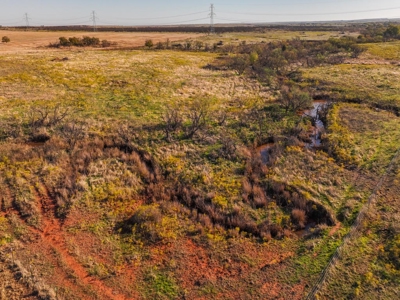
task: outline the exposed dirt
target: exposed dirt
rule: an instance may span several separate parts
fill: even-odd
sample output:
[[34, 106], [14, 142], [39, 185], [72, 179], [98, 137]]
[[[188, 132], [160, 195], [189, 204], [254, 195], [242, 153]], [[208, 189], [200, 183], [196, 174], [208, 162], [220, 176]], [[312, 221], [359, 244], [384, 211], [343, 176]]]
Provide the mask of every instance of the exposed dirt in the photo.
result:
[[107, 299], [112, 299], [119, 300], [128, 299], [124, 296], [118, 294], [110, 288], [106, 286], [99, 280], [89, 275], [82, 265], [79, 264], [75, 258], [70, 255], [67, 249], [64, 235], [62, 231], [61, 222], [55, 216], [55, 206], [54, 202], [50, 197], [46, 189], [43, 188], [44, 193], [39, 200], [41, 210], [43, 214], [42, 225], [43, 231], [40, 235], [43, 240], [54, 248], [61, 255], [61, 259], [74, 273], [74, 275], [78, 277], [79, 281], [84, 283], [85, 285], [89, 285], [96, 291]]
[[[44, 257], [47, 263], [51, 264], [53, 274], [51, 283], [69, 290], [68, 294], [73, 294], [75, 299], [110, 299], [121, 300], [134, 299], [121, 294], [104, 284], [101, 280], [91, 276], [83, 266], [71, 255], [67, 246], [66, 237], [61, 221], [55, 215], [55, 203], [44, 186], [41, 186], [36, 192], [36, 202], [41, 213], [40, 229], [31, 226], [27, 227], [32, 238], [27, 242], [31, 253], [36, 257]], [[13, 274], [0, 263], [0, 277], [4, 283], [0, 283], [0, 299], [21, 299], [21, 295], [33, 295], [29, 289], [15, 280]], [[10, 208], [8, 214], [18, 213]], [[134, 276], [128, 276], [130, 280]]]
[[331, 229], [329, 233], [329, 236], [331, 236], [335, 234], [340, 228], [341, 227], [341, 223], [339, 222], [332, 228]]
[[[272, 287], [270, 280], [274, 277], [273, 273], [278, 270], [278, 272], [285, 268], [284, 263], [294, 255], [294, 252], [288, 251], [284, 252], [276, 251], [270, 247], [256, 246], [243, 240], [234, 243], [217, 250], [217, 249], [212, 250], [190, 239], [186, 239], [184, 242], [171, 245], [168, 249], [164, 249], [165, 256], [181, 257], [179, 265], [173, 266], [178, 276], [178, 280], [185, 290], [190, 291], [185, 296], [189, 299], [209, 299], [211, 295], [205, 296], [209, 293], [215, 294], [212, 299], [283, 299], [283, 295], [289, 292], [287, 299], [300, 299], [304, 289], [304, 284], [295, 292], [280, 283], [273, 289], [264, 289], [263, 286], [268, 286]], [[249, 283], [258, 294], [250, 295], [248, 288]], [[273, 270], [268, 267], [273, 265]], [[216, 286], [220, 288], [212, 290]]]

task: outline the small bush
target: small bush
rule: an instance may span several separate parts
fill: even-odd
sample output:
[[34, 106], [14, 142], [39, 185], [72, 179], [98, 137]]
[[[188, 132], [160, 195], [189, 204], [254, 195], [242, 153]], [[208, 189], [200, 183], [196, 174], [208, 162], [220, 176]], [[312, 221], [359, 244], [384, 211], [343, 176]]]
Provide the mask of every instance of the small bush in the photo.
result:
[[71, 44], [69, 40], [65, 37], [60, 37], [59, 40], [59, 45], [62, 46], [71, 46]]
[[113, 44], [109, 41], [107, 40], [102, 40], [101, 42], [101, 46], [104, 47], [109, 47]]
[[149, 39], [145, 41], [145, 47], [149, 48], [149, 49], [153, 47], [154, 45], [153, 41], [150, 39]]
[[83, 38], [75, 37], [65, 38], [67, 37], [60, 37], [59, 39], [59, 43], [57, 44], [50, 44], [50, 47], [57, 47], [62, 46], [67, 47], [71, 46], [82, 47], [108, 47], [112, 45], [112, 43], [106, 40], [104, 40], [100, 41], [100, 39], [95, 37], [84, 36]]
[[83, 46], [96, 46], [100, 45], [100, 39], [98, 38], [85, 36], [82, 38], [82, 42]]
[[11, 41], [9, 37], [5, 36], [2, 37], [2, 42], [5, 43], [7, 43]]

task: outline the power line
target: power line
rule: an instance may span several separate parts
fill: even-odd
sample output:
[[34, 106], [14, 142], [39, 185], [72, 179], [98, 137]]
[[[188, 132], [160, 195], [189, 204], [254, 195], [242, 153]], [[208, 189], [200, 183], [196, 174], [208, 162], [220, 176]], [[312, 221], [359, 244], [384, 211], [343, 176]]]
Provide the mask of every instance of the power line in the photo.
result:
[[143, 20], [160, 19], [165, 19], [181, 17], [189, 16], [193, 15], [202, 14], [210, 11], [208, 10], [204, 11], [202, 11], [191, 13], [178, 15], [170, 16], [160, 17], [142, 18], [122, 18], [118, 17], [119, 20], [134, 20], [132, 21], [139, 20]]
[[252, 13], [238, 12], [234, 12], [224, 11], [224, 13], [231, 14], [244, 15], [248, 15], [269, 16], [303, 16], [324, 15], [332, 15], [347, 14], [360, 13], [369, 12], [384, 11], [400, 9], [400, 7], [390, 7], [392, 8], [373, 9], [369, 10], [349, 11], [342, 12], [322, 13], [303, 13], [299, 14], [283, 13]]
[[25, 22], [26, 26], [26, 29], [28, 29], [29, 25], [29, 19], [30, 19], [27, 12], [26, 14], [25, 12], [24, 17]]
[[70, 21], [83, 20], [87, 20], [87, 14], [86, 16], [73, 18], [63, 19], [41, 19], [42, 22], [46, 22], [59, 21]]
[[176, 22], [166, 23], [159, 24], [156, 26], [167, 25], [173, 25], [177, 24], [188, 23], [195, 22], [203, 20], [207, 20], [209, 19], [207, 16], [206, 18], [202, 18], [190, 20]]
[[[266, 2], [262, 4], [258, 3], [259, 4], [247, 3], [242, 5], [247, 7], [250, 6], [256, 7], [254, 6], [264, 6], [262, 7], [269, 6], [301, 6], [307, 4], [328, 4], [342, 2], [347, 2], [345, 3], [351, 2], [355, 2], [362, 1], [364, 0], [337, 0], [333, 1], [308, 1], [304, 2], [296, 1], [295, 3], [289, 2], [291, 3], [270, 3]], [[232, 4], [217, 4], [220, 6], [227, 6], [232, 7]], [[241, 3], [236, 5], [241, 6]]]
[[[195, 22], [205, 20], [209, 20], [209, 17], [205, 17], [205, 18], [194, 19], [182, 21], [173, 22], [157, 23], [158, 24], [140, 25], [142, 26], [158, 26], [177, 25], [187, 23]], [[109, 20], [101, 20], [103, 21], [99, 21], [98, 24], [108, 25], [121, 26], [126, 26], [124, 25], [120, 25], [114, 22], [110, 22]]]
[[209, 13], [210, 19], [210, 34], [214, 34], [215, 32], [214, 21], [214, 17], [216, 14], [214, 12], [214, 4], [211, 4], [210, 9], [210, 15]]
[[76, 22], [72, 22], [55, 25], [50, 23], [38, 22], [31, 22], [29, 23], [38, 26], [47, 26], [51, 27], [66, 26], [72, 26], [87, 25], [92, 24], [92, 22], [91, 20], [87, 20], [87, 21]]
[[19, 22], [6, 23], [2, 23], [2, 25], [10, 26], [21, 25], [22, 21], [17, 21]]
[[90, 19], [91, 22], [92, 20], [93, 24], [93, 31], [95, 32], [97, 29], [97, 22], [96, 24], [97, 17], [95, 11], [92, 11], [92, 15]]
[[[234, 22], [252, 23], [257, 22], [266, 22], [265, 20], [261, 21], [249, 20], [237, 20], [240, 19], [248, 19], [240, 16], [313, 16], [340, 15], [361, 13], [396, 10], [400, 9], [400, 7], [395, 7], [376, 9], [370, 9], [351, 11], [320, 13], [268, 13], [258, 12], [218, 11], [222, 18], [216, 17], [214, 4], [210, 4], [209, 10], [176, 15], [144, 18], [117, 18], [119, 19], [109, 18], [112, 20], [109, 24], [117, 25], [119, 23], [126, 23], [121, 20], [128, 20], [135, 21], [169, 19], [195, 15], [202, 14], [209, 11], [208, 17], [210, 22], [210, 32], [211, 34], [215, 32], [215, 20]], [[90, 23], [92, 21], [93, 31], [97, 31], [99, 19], [95, 11], [92, 11], [90, 18]], [[58, 22], [75, 23], [87, 23], [88, 21], [83, 21], [84, 17], [77, 18], [61, 19], [57, 19]], [[208, 18], [199, 18], [199, 19], [179, 21], [168, 23], [164, 23], [165, 25], [172, 24], [186, 23], [200, 21]], [[30, 18], [27, 12], [25, 13], [23, 18], [20, 22], [24, 22], [27, 29], [30, 27]], [[5, 25], [18, 24], [17, 19], [0, 20]], [[54, 21], [49, 19], [39, 20], [35, 19], [34, 24], [42, 23], [50, 23]], [[237, 17], [231, 16], [233, 15], [237, 15]], [[326, 3], [331, 0], [327, 0]], [[157, 25], [156, 23], [151, 25]], [[158, 25], [164, 24], [162, 23]], [[74, 22], [67, 22], [72, 21]]]

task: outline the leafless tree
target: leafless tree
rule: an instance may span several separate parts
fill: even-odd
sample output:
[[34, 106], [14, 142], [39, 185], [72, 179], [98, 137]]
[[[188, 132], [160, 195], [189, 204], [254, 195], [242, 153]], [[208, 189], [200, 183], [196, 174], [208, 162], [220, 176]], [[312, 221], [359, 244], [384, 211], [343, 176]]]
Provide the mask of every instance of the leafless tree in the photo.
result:
[[192, 102], [186, 115], [186, 118], [187, 116], [190, 125], [185, 128], [186, 134], [185, 133], [186, 138], [192, 138], [196, 132], [197, 132], [201, 129], [204, 128], [207, 122], [207, 118], [210, 112], [210, 106], [208, 101], [204, 99], [196, 99], [196, 100]]
[[86, 133], [86, 128], [87, 126], [85, 122], [77, 120], [75, 120], [68, 123], [62, 125], [60, 129], [61, 134], [69, 145], [70, 150], [73, 150], [75, 147], [77, 142], [85, 137]]
[[171, 137], [171, 134], [175, 132], [177, 130], [182, 126], [182, 113], [178, 110], [180, 109], [176, 108], [168, 107], [163, 116], [162, 116], [164, 123], [163, 129], [165, 133], [167, 141], [170, 141]]
[[44, 126], [47, 127], [55, 126], [65, 119], [70, 113], [70, 108], [64, 108], [59, 104], [53, 108], [49, 107], [32, 107], [28, 113], [30, 118], [29, 125], [35, 128]]

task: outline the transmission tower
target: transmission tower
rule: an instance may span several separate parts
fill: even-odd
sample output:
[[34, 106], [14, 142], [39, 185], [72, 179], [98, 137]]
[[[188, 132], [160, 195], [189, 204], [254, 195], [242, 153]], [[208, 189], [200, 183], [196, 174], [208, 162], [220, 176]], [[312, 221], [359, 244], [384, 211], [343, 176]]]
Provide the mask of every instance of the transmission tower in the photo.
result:
[[30, 17], [29, 19], [28, 13], [25, 13], [24, 15], [25, 25], [26, 23], [26, 28], [27, 30], [30, 25], [29, 22]]
[[96, 15], [95, 11], [92, 11], [92, 14], [90, 19], [93, 23], [93, 31], [96, 31], [97, 30], [97, 26], [96, 21], [98, 19]]
[[210, 15], [210, 34], [211, 34], [215, 33], [214, 20], [215, 13], [214, 12], [214, 4], [211, 4], [210, 8], [210, 12], [209, 17]]

